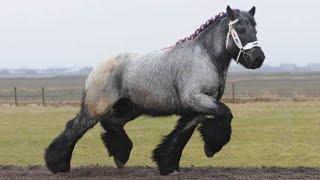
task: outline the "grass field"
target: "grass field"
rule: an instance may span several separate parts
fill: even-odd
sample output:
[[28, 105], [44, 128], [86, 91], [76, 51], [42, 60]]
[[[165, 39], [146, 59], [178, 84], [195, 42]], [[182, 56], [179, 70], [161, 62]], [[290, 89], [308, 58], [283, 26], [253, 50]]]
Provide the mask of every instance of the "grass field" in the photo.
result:
[[[320, 167], [320, 102], [311, 101], [309, 102], [277, 102], [263, 103], [229, 104], [234, 114], [233, 127], [233, 132], [231, 142], [219, 153], [212, 159], [206, 158], [203, 152], [203, 143], [198, 132], [195, 133], [183, 153], [181, 165], [185, 167], [196, 166], [221, 166], [226, 167], [269, 166], [292, 167], [304, 166], [311, 167]], [[0, 110], [0, 164], [24, 165], [44, 164], [43, 159], [44, 149], [57, 134], [64, 128], [66, 121], [74, 116], [78, 109], [74, 107], [40, 107], [31, 105], [22, 107], [16, 107], [1, 105]], [[134, 143], [134, 147], [132, 153], [127, 165], [154, 166], [150, 158], [152, 149], [158, 144], [161, 137], [171, 131], [175, 123], [176, 117], [152, 118], [146, 117], [142, 117], [137, 120], [129, 123], [126, 127], [128, 133]], [[109, 165], [113, 165], [112, 158], [108, 157], [107, 153], [100, 139], [100, 134], [102, 130], [99, 125], [87, 133], [80, 141], [76, 147], [72, 161], [73, 166], [93, 164]]]

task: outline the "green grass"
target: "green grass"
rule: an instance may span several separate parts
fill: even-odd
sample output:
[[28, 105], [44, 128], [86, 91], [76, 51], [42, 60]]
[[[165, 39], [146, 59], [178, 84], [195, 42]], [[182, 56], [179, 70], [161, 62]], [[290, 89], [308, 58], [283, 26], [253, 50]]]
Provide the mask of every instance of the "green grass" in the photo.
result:
[[[280, 102], [264, 103], [230, 104], [232, 110], [234, 115], [232, 140], [213, 158], [207, 159], [203, 152], [203, 143], [198, 132], [195, 133], [186, 147], [181, 160], [181, 166], [224, 166], [228, 167], [251, 166], [268, 166], [295, 167], [299, 166], [320, 167], [320, 102]], [[2, 105], [0, 109], [0, 164], [26, 165], [37, 164], [44, 164], [43, 159], [44, 149], [59, 132], [64, 128], [66, 121], [74, 116], [78, 109], [73, 107], [47, 107], [29, 106], [16, 108]], [[134, 147], [129, 161], [127, 165], [131, 166], [136, 165], [143, 165], [155, 166], [150, 158], [151, 152], [162, 136], [170, 132], [174, 125], [177, 117], [154, 118], [142, 117], [137, 120], [129, 123], [126, 127], [128, 133], [134, 143]], [[110, 165], [114, 166], [112, 158], [108, 157], [107, 153], [100, 139], [101, 127], [98, 125], [84, 136], [76, 146], [72, 161], [72, 166], [93, 164]]]

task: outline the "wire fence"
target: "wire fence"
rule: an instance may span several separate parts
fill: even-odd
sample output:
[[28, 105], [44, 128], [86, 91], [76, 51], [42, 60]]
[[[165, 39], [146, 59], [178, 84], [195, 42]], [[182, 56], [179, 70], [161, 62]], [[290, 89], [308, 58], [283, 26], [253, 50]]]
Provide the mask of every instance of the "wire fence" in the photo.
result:
[[[318, 99], [320, 96], [320, 83], [302, 81], [298, 83], [285, 80], [275, 83], [269, 80], [244, 80], [242, 81], [231, 81], [226, 84], [223, 100], [230, 102], [237, 102], [247, 100], [252, 100], [267, 101], [278, 100], [286, 98], [290, 98], [296, 100]], [[0, 89], [0, 103], [9, 103], [17, 106], [30, 103], [36, 103], [44, 106], [52, 104], [79, 104], [82, 94], [82, 88], [78, 87], [66, 88], [55, 88], [45, 87], [33, 88], [11, 87], [13, 88]]]
[[82, 89], [80, 88], [48, 88], [44, 87], [36, 88], [22, 88], [14, 87], [10, 89], [0, 89], [0, 103], [5, 104], [13, 104], [17, 106], [25, 104], [29, 104], [33, 103], [40, 104], [44, 106], [52, 104], [76, 104], [80, 103], [80, 101], [82, 94]]

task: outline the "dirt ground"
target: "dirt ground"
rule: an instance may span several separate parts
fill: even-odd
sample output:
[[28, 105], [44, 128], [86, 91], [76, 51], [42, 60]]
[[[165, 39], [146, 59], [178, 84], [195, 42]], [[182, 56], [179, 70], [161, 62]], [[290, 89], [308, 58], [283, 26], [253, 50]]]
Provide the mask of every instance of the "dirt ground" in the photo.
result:
[[297, 168], [216, 168], [212, 167], [194, 168], [182, 168], [180, 174], [165, 176], [160, 176], [155, 168], [151, 167], [128, 167], [119, 170], [112, 167], [96, 166], [90, 166], [73, 168], [70, 173], [51, 174], [45, 167], [41, 166], [18, 167], [16, 166], [0, 166], [0, 179], [47, 179], [45, 180], [54, 179], [128, 179], [132, 180], [141, 179], [320, 179], [320, 168], [303, 168], [305, 167]]

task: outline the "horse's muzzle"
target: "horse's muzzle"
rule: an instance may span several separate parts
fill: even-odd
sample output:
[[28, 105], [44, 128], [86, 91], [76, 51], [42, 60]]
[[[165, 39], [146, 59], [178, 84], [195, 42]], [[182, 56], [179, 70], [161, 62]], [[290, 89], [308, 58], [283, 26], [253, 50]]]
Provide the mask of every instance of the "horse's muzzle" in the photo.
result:
[[253, 69], [259, 68], [261, 67], [265, 59], [265, 55], [261, 48], [259, 46], [258, 50], [258, 52], [259, 50], [258, 55], [255, 60], [252, 67], [255, 68]]
[[265, 59], [265, 55], [261, 48], [260, 47], [256, 47], [246, 52], [244, 52], [243, 55], [244, 60], [247, 68], [254, 69], [260, 68], [262, 65]]

